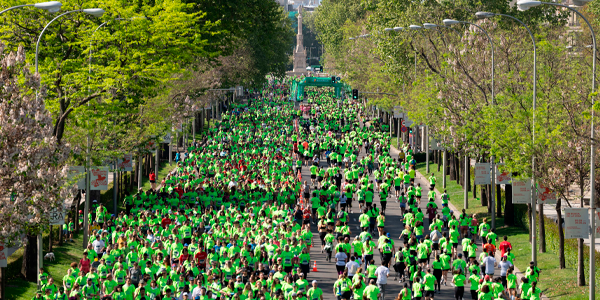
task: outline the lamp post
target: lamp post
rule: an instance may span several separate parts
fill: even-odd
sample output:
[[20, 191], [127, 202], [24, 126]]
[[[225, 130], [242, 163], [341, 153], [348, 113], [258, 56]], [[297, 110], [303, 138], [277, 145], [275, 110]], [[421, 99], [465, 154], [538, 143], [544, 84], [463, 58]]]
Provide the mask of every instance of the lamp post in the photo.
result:
[[[429, 145], [428, 126], [424, 124], [424, 133], [421, 138], [424, 139], [424, 145], [425, 143], [424, 149], [426, 156], [426, 172], [428, 175], [430, 171], [429, 164]], [[414, 30], [418, 30], [423, 29], [423, 27], [418, 25], [411, 25], [410, 24], [409, 29]], [[417, 52], [416, 50], [414, 60], [415, 62], [415, 81], [417, 77]]]
[[[448, 26], [458, 24], [468, 24], [476, 27], [480, 30], [486, 35], [491, 46], [491, 62], [492, 66], [491, 75], [491, 91], [492, 105], [495, 105], [494, 80], [495, 67], [494, 58], [494, 50], [493, 41], [486, 30], [479, 26], [473, 23], [466, 21], [460, 21], [449, 19], [444, 19], [443, 21], [444, 25]], [[495, 231], [495, 188], [494, 155], [491, 158], [491, 192], [490, 203], [487, 204], [491, 206], [492, 222], [491, 226]]]
[[34, 7], [36, 8], [45, 10], [51, 13], [57, 12], [61, 10], [60, 9], [62, 5], [63, 4], [57, 1], [51, 1], [49, 2], [43, 2], [35, 4], [27, 4], [15, 6], [0, 11], [0, 15], [11, 10], [12, 10], [25, 7]]
[[[591, 153], [590, 162], [590, 182], [591, 184], [590, 193], [591, 221], [590, 250], [589, 299], [594, 300], [595, 298], [595, 211], [596, 207], [595, 202], [595, 148], [594, 109], [594, 97], [592, 97], [591, 126], [591, 131], [590, 136], [591, 144], [590, 149]], [[543, 4], [566, 8], [574, 12], [585, 21], [589, 28], [591, 33], [593, 44], [593, 53], [592, 58], [593, 62], [592, 67], [592, 86], [591, 93], [595, 93], [596, 65], [596, 49], [597, 47], [595, 35], [593, 28], [585, 16], [575, 9], [569, 6], [557, 3], [536, 1], [521, 0], [517, 2], [518, 9], [524, 11]], [[573, 0], [574, 4], [580, 6], [584, 5], [592, 0]]]
[[[447, 44], [446, 40], [443, 33], [437, 27], [447, 28], [452, 30], [458, 34], [462, 40], [462, 35], [457, 30], [452, 27], [443, 25], [439, 25], [431, 23], [424, 23], [422, 28], [429, 29], [435, 29], [441, 36], [445, 44]], [[444, 146], [442, 169], [443, 174], [442, 185], [445, 190], [446, 187], [446, 165], [447, 161], [446, 157], [447, 151]], [[467, 183], [469, 179], [466, 175], [464, 181], [464, 208], [467, 209], [468, 207], [468, 196]], [[465, 153], [465, 171], [468, 167], [468, 161]]]
[[[526, 28], [531, 38], [533, 46], [533, 100], [532, 98], [533, 106], [533, 113], [532, 117], [533, 121], [532, 132], [532, 141], [535, 145], [535, 127], [536, 97], [537, 75], [537, 66], [536, 43], [535, 37], [526, 24], [519, 19], [509, 15], [496, 13], [484, 12], [478, 12], [475, 14], [478, 19], [490, 18], [496, 16], [501, 16], [510, 18], [518, 22]], [[531, 201], [532, 209], [532, 218], [531, 222], [532, 236], [532, 261], [537, 262], [536, 227], [536, 215], [537, 193], [535, 174], [535, 154], [532, 158], [532, 197]], [[495, 167], [492, 170], [492, 175], [494, 178]]]
[[[92, 68], [92, 57], [93, 51], [92, 45], [94, 36], [97, 31], [106, 25], [110, 21], [106, 21], [98, 26], [92, 33], [90, 37], [90, 43], [89, 50], [90, 48], [89, 61], [89, 69], [88, 82], [91, 78]], [[117, 215], [117, 169], [117, 164], [115, 160], [115, 170], [113, 173], [113, 211], [114, 215]], [[123, 21], [132, 20], [136, 18], [143, 18], [148, 19], [145, 17], [136, 17], [127, 19], [123, 18], [114, 18], [118, 21]], [[87, 151], [88, 155], [90, 151], [90, 137], [88, 132], [87, 141], [87, 147], [88, 147]], [[88, 166], [89, 164], [89, 156], [88, 157]], [[87, 105], [89, 108], [89, 101]], [[86, 194], [87, 196], [87, 191]]]
[[[104, 10], [97, 8], [91, 9], [84, 9], [74, 10], [68, 11], [59, 15], [50, 21], [43, 29], [39, 36], [36, 44], [35, 63], [35, 73], [39, 74], [38, 62], [39, 46], [42, 37], [47, 28], [56, 20], [65, 15], [76, 12], [83, 12], [91, 15], [96, 17], [100, 17], [104, 12]], [[87, 239], [88, 226], [89, 196], [89, 188], [90, 190], [89, 181], [89, 170], [86, 174], [86, 197], [84, 217], [84, 238], [83, 242], [85, 248]], [[43, 251], [42, 238], [41, 233], [38, 237], [38, 268], [43, 267]], [[89, 149], [87, 152], [88, 157], [87, 162], [89, 168]], [[56, 9], [57, 3], [53, 6], [53, 10], [58, 11]], [[40, 88], [41, 86], [41, 79], [40, 81]], [[36, 98], [38, 94], [36, 91]]]

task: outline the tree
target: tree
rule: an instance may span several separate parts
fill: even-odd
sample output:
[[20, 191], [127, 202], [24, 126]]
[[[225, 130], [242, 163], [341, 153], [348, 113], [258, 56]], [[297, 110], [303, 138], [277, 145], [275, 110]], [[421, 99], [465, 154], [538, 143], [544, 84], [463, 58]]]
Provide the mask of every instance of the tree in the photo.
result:
[[[0, 199], [0, 224], [4, 224], [0, 233], [0, 242], [10, 246], [26, 245], [23, 266], [30, 259], [37, 260], [36, 251], [36, 236], [42, 233], [49, 221], [49, 213], [55, 209], [62, 209], [65, 200], [74, 195], [74, 188], [68, 184], [67, 176], [68, 168], [65, 164], [72, 150], [68, 144], [60, 144], [53, 134], [52, 118], [44, 103], [45, 89], [36, 95], [35, 90], [39, 85], [39, 77], [29, 71], [29, 67], [25, 63], [25, 50], [20, 46], [17, 52], [4, 53], [4, 44], [0, 44], [1, 61], [0, 77], [3, 87], [0, 93], [0, 188], [4, 193]], [[28, 280], [36, 280], [35, 263], [28, 263], [34, 269], [24, 267], [24, 274]]]

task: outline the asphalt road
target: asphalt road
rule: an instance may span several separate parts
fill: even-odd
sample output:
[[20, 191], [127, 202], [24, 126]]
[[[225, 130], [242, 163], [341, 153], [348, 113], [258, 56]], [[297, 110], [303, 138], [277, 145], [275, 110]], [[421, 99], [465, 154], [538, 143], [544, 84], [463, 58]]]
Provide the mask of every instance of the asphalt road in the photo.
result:
[[[313, 232], [313, 247], [310, 252], [311, 256], [311, 271], [314, 261], [316, 261], [318, 272], [310, 272], [307, 279], [311, 282], [313, 280], [318, 280], [319, 286], [323, 291], [323, 295], [324, 299], [331, 300], [336, 299], [333, 289], [333, 285], [337, 278], [337, 272], [335, 266], [335, 258], [330, 262], [326, 262], [326, 254], [321, 252], [320, 241], [316, 225], [312, 225], [311, 228]], [[398, 203], [389, 197], [386, 212], [385, 231], [390, 233], [390, 235], [394, 240], [394, 244], [397, 251], [398, 246], [403, 246], [403, 242], [398, 238], [405, 225], [400, 220], [401, 211]], [[390, 268], [390, 275], [386, 289], [385, 299], [395, 299], [397, 295], [403, 287], [403, 283], [398, 280], [394, 280], [394, 271]], [[360, 233], [358, 218], [360, 215], [356, 198], [353, 202], [353, 213], [349, 213], [350, 225], [352, 232], [352, 238]], [[429, 183], [424, 177], [417, 173], [415, 184], [421, 183], [423, 197], [420, 206], [424, 213], [426, 210], [426, 196], [429, 191]], [[454, 299], [454, 287], [449, 283], [447, 286], [441, 285], [441, 293], [435, 293], [435, 299]], [[302, 181], [307, 180], [310, 184], [310, 172], [308, 167], [303, 167], [302, 174]], [[470, 299], [469, 285], [467, 280], [465, 288], [464, 299]], [[374, 253], [374, 257], [376, 265], [380, 265], [381, 261], [377, 249]], [[375, 197], [373, 202], [380, 208], [379, 199], [379, 193], [375, 192]], [[441, 201], [438, 194], [436, 201], [439, 208], [438, 213], [441, 213]], [[481, 241], [477, 241], [478, 249], [477, 256], [478, 258], [482, 248]], [[427, 216], [424, 223], [426, 230], [425, 234], [429, 234], [428, 225], [429, 227]], [[391, 154], [394, 159], [398, 159], [398, 152], [393, 150]], [[379, 234], [373, 233], [373, 239], [376, 243]], [[365, 156], [364, 147], [359, 156], [359, 159]], [[500, 276], [500, 270], [496, 269], [495, 276]], [[462, 253], [462, 248], [459, 243], [458, 253]], [[326, 160], [321, 162], [321, 166], [326, 166]], [[449, 280], [451, 283], [451, 277], [449, 273]], [[393, 190], [389, 194], [394, 195]], [[370, 179], [374, 179], [371, 175]], [[439, 176], [437, 176], [440, 183]]]

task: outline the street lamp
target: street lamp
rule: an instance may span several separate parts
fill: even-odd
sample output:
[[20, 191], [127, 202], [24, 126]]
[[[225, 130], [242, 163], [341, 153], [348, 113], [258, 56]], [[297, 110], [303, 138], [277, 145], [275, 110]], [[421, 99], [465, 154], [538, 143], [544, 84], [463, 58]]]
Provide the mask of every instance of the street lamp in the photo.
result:
[[29, 7], [34, 7], [40, 9], [45, 10], [51, 13], [57, 12], [61, 10], [60, 9], [62, 5], [63, 4], [57, 1], [51, 1], [49, 2], [43, 2], [35, 4], [29, 4], [14, 6], [0, 11], [0, 15], [8, 11], [13, 10], [18, 8]]
[[[38, 60], [39, 48], [39, 44], [44, 33], [49, 26], [50, 25], [56, 20], [65, 15], [75, 12], [83, 12], [87, 14], [91, 15], [95, 17], [100, 17], [104, 14], [104, 10], [99, 8], [94, 8], [90, 9], [84, 9], [74, 10], [68, 11], [59, 15], [50, 21], [43, 29], [39, 36], [36, 44], [35, 63], [35, 70], [37, 74], [38, 72]], [[41, 85], [41, 80], [40, 83]]]
[[[56, 20], [65, 15], [75, 12], [83, 12], [96, 17], [100, 17], [104, 12], [104, 10], [97, 8], [91, 9], [84, 9], [74, 10], [68, 11], [59, 15], [50, 21], [43, 29], [39, 36], [36, 44], [35, 63], [35, 73], [39, 75], [38, 63], [39, 45], [44, 33], [49, 26], [51, 24]], [[38, 234], [38, 268], [41, 268], [43, 265], [43, 259], [42, 236]], [[85, 204], [84, 228], [84, 232], [86, 232], [87, 228], [88, 219], [87, 215], [89, 210], [89, 203], [87, 200]], [[86, 172], [86, 199], [89, 198], [89, 172]], [[55, 10], [61, 6], [57, 4], [47, 4], [43, 7], [50, 7]], [[86, 247], [87, 238], [85, 235], [83, 242]], [[38, 94], [36, 91], [36, 98]], [[40, 87], [41, 85], [41, 79], [40, 81]]]
[[[595, 216], [595, 149], [595, 144], [594, 140], [595, 136], [594, 123], [594, 97], [592, 97], [591, 126], [591, 134], [590, 138], [591, 142], [590, 175], [591, 188], [590, 189], [591, 226], [590, 247], [590, 255], [589, 300], [595, 300]], [[593, 44], [593, 53], [592, 58], [593, 62], [592, 69], [592, 88], [591, 93], [595, 93], [596, 63], [596, 49], [597, 47], [595, 35], [593, 28], [585, 16], [575, 9], [566, 5], [556, 3], [536, 1], [520, 0], [517, 4], [518, 9], [524, 11], [543, 4], [566, 8], [574, 12], [586, 22], [591, 32]], [[573, 0], [573, 3], [578, 6], [582, 6], [591, 1], [592, 0]]]
[[[533, 46], [533, 96], [532, 103], [533, 101], [532, 130], [532, 141], [535, 145], [535, 127], [536, 97], [537, 75], [537, 66], [536, 43], [535, 38], [528, 26], [519, 19], [509, 15], [496, 13], [484, 12], [478, 12], [475, 14], [478, 19], [490, 18], [496, 16], [501, 16], [510, 18], [518, 22], [526, 28], [531, 38]], [[532, 261], [537, 263], [536, 236], [536, 213], [537, 195], [535, 175], [535, 154], [532, 158], [532, 201], [531, 199], [532, 211], [531, 229], [532, 231]], [[495, 178], [495, 168], [492, 168], [492, 178]]]
[[[449, 26], [457, 24], [468, 24], [476, 27], [480, 30], [486, 35], [491, 46], [491, 62], [492, 66], [491, 81], [491, 91], [492, 105], [495, 105], [494, 82], [495, 65], [494, 60], [494, 50], [493, 41], [486, 30], [479, 26], [473, 23], [466, 21], [461, 21], [449, 19], [444, 19], [443, 21], [444, 25]], [[494, 155], [491, 158], [491, 167], [492, 171], [491, 182], [491, 202], [487, 205], [491, 205], [492, 223], [492, 229], [495, 230], [495, 192], [494, 159]]]
[[[89, 65], [89, 70], [88, 81], [90, 81], [91, 74], [92, 70], [92, 57], [93, 51], [92, 44], [95, 33], [100, 29], [106, 25], [110, 21], [106, 21], [98, 26], [91, 34], [90, 44]], [[116, 172], [117, 166], [115, 161], [115, 171], [113, 174], [113, 213], [117, 216], [117, 190], [116, 188], [117, 186], [116, 182], [117, 174]], [[87, 159], [88, 167], [90, 164], [89, 158], [90, 146], [90, 137], [88, 133], [87, 140], [87, 151], [88, 155]], [[146, 17], [134, 17], [132, 18], [116, 18], [113, 20], [120, 21], [125, 21], [132, 20], [140, 18], [149, 19]], [[90, 201], [89, 200], [89, 190], [86, 189], [86, 202]], [[88, 101], [87, 106], [89, 107], [90, 103]], [[86, 188], [90, 185], [86, 184]], [[84, 236], [85, 234], [85, 229], [84, 230]]]

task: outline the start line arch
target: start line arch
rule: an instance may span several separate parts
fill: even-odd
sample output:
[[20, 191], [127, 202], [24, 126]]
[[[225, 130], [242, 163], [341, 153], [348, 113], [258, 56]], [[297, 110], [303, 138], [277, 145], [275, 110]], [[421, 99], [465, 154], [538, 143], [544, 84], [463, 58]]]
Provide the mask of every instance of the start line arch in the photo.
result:
[[350, 88], [347, 84], [338, 82], [334, 83], [332, 82], [331, 77], [306, 77], [299, 81], [293, 81], [292, 88], [291, 99], [295, 101], [302, 101], [304, 96], [304, 91], [305, 87], [309, 86], [326, 87], [335, 87], [335, 97], [338, 98], [341, 96], [341, 91], [343, 90], [348, 93], [350, 92]]

